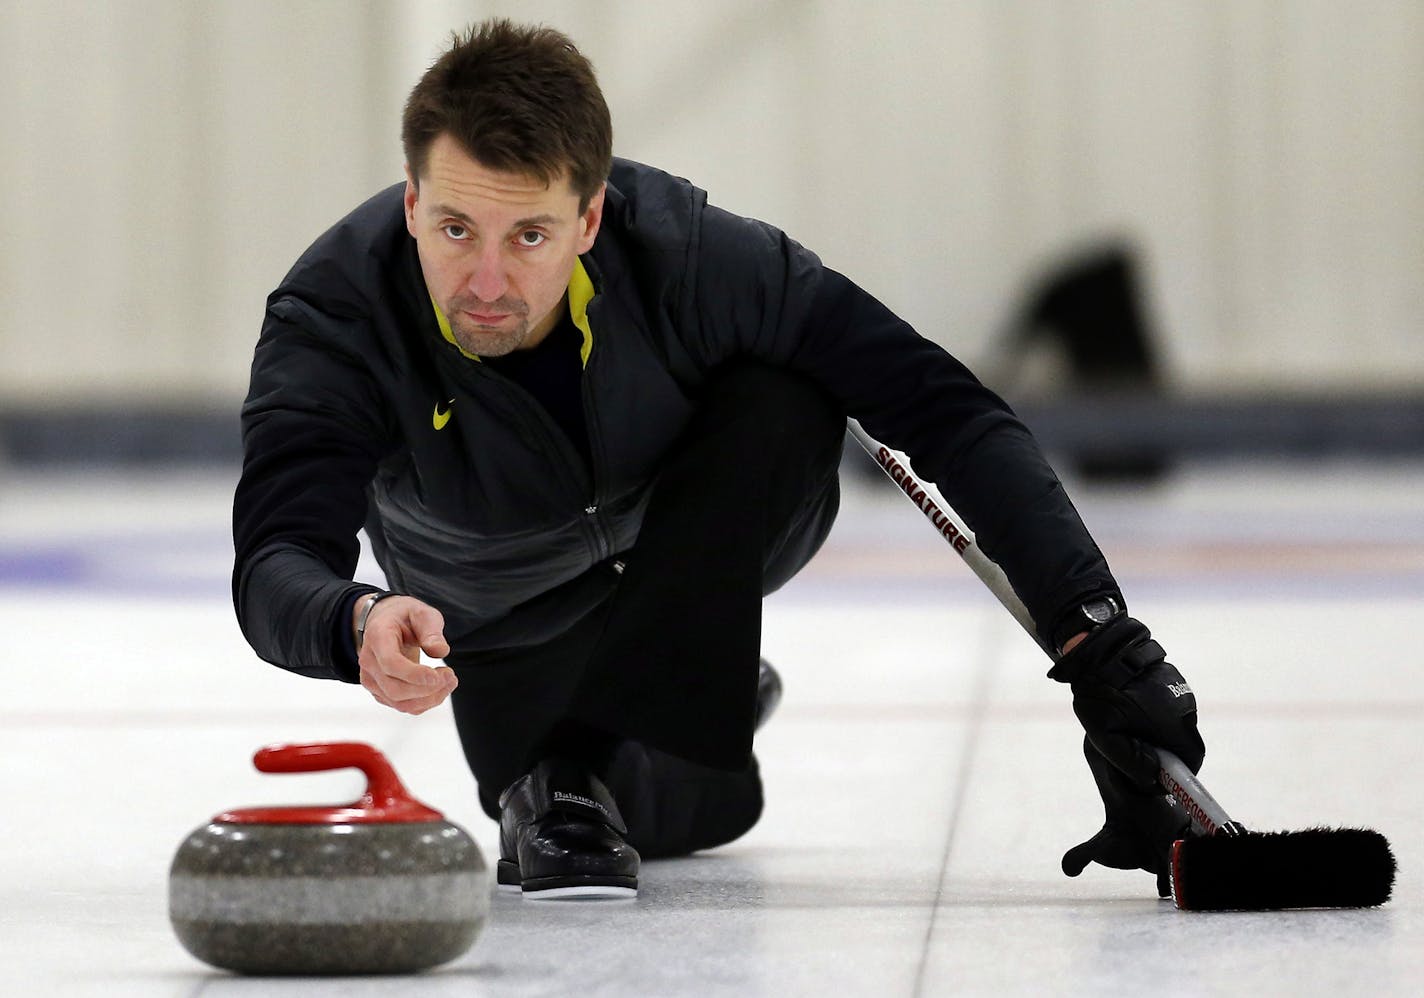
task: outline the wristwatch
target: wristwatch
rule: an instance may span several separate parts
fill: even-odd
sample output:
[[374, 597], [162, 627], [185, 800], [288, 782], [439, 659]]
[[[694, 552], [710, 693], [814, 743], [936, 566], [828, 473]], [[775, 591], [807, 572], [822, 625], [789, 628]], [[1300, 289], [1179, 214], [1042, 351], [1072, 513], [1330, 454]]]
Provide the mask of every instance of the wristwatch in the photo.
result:
[[1125, 612], [1118, 599], [1104, 594], [1091, 597], [1080, 605], [1059, 627], [1056, 643], [1059, 649], [1072, 637], [1083, 632], [1091, 633]]
[[362, 598], [365, 602], [360, 608], [354, 634], [354, 643], [357, 654], [361, 651], [364, 641], [364, 636], [369, 616], [376, 604], [382, 600], [398, 594], [391, 592], [376, 591], [368, 594]]

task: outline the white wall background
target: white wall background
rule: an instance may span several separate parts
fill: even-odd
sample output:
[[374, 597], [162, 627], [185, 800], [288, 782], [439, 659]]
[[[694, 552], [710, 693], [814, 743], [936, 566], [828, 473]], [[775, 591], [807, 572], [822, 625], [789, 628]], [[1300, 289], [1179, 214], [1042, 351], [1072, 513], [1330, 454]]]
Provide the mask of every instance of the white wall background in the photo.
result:
[[0, 0], [0, 405], [166, 400], [227, 406], [240, 397], [266, 294], [314, 236], [369, 193], [400, 176], [399, 111], [405, 93], [454, 27], [493, 13], [550, 23], [570, 33], [596, 64], [614, 115], [617, 151], [694, 179], [721, 205], [780, 224], [972, 365], [988, 357], [1023, 285], [1074, 245], [1118, 233], [1137, 240], [1174, 382], [1186, 391], [1419, 390], [1424, 382], [1424, 4], [1416, 0], [800, 0], [637, 0], [487, 2], [440, 0]]

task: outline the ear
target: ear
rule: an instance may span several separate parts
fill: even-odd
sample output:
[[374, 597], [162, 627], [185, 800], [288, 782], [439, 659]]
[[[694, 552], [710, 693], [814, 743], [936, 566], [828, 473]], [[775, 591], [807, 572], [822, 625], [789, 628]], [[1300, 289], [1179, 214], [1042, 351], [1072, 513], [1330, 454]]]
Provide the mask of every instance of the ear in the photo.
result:
[[591, 198], [587, 207], [580, 217], [580, 233], [577, 242], [577, 254], [584, 254], [592, 247], [601, 225], [606, 188], [604, 183]]
[[405, 217], [408, 231], [412, 237], [417, 236], [414, 215], [414, 210], [418, 196], [418, 184], [408, 165], [405, 168], [406, 178], [406, 187], [404, 197], [404, 205]]

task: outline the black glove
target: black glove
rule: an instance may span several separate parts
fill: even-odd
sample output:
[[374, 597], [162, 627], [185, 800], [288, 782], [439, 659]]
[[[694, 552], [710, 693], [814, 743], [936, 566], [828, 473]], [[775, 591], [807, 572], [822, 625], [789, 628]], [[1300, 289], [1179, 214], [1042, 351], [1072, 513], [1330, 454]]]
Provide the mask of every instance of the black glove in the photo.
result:
[[1091, 633], [1049, 671], [1050, 678], [1071, 684], [1074, 710], [1092, 745], [1142, 792], [1158, 787], [1159, 764], [1155, 748], [1165, 748], [1178, 756], [1195, 773], [1204, 759], [1204, 744], [1197, 730], [1196, 698], [1177, 669], [1165, 660], [1165, 653], [1146, 627], [1132, 617], [1119, 617]]
[[1150, 792], [1138, 790], [1119, 770], [1102, 756], [1085, 736], [1083, 746], [1085, 756], [1104, 803], [1106, 816], [1104, 825], [1092, 838], [1068, 850], [1062, 858], [1062, 870], [1070, 877], [1077, 877], [1090, 862], [1118, 869], [1143, 869], [1156, 875], [1159, 897], [1170, 897], [1170, 854], [1172, 842], [1189, 834], [1190, 821], [1184, 810], [1162, 791]]

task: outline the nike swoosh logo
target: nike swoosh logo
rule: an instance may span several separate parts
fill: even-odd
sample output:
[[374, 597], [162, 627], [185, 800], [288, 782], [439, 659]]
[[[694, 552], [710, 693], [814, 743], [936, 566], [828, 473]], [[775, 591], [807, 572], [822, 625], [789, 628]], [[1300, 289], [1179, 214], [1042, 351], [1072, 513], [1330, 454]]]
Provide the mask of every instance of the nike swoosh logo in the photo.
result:
[[436, 404], [433, 414], [432, 422], [435, 430], [438, 431], [444, 428], [450, 420], [452, 415], [452, 408], [455, 400], [453, 398], [444, 403], [446, 409], [442, 412], [440, 403]]

